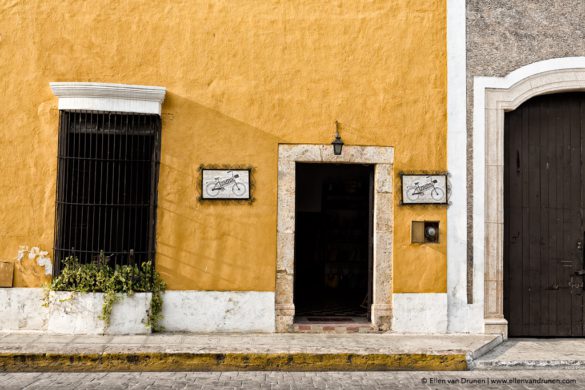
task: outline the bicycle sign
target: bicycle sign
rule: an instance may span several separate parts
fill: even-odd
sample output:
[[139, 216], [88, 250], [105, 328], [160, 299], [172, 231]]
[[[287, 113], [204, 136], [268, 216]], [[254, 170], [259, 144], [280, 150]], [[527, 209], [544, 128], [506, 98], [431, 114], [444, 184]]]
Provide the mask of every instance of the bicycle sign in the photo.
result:
[[250, 170], [246, 169], [235, 169], [231, 170], [225, 169], [202, 169], [202, 199], [250, 199]]
[[402, 204], [447, 204], [447, 175], [445, 174], [436, 175], [424, 174], [402, 174]]

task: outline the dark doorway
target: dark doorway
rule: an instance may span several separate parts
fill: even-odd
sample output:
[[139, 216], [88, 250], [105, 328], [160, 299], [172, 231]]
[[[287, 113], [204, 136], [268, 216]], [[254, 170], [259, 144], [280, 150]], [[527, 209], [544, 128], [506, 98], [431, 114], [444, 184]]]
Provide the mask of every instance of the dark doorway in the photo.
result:
[[584, 301], [583, 297], [584, 259], [583, 245], [585, 228], [583, 209], [585, 201], [585, 169], [583, 165], [585, 136], [585, 93], [566, 93], [533, 98], [505, 117], [504, 208], [504, 312], [509, 324], [509, 336], [566, 337], [582, 337], [584, 333]]
[[296, 212], [294, 297], [296, 316], [311, 321], [339, 321], [359, 317], [366, 319], [369, 315], [369, 308], [371, 304], [372, 244], [371, 238], [372, 232], [373, 165], [329, 164], [300, 164], [296, 165]]

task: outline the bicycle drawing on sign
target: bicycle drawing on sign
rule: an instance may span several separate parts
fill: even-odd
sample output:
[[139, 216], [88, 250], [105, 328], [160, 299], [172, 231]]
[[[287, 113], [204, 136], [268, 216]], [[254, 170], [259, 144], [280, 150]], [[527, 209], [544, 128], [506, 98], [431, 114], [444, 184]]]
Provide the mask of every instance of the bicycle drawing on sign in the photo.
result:
[[404, 194], [406, 198], [404, 203], [445, 203], [446, 187], [446, 177], [443, 175], [436, 176], [424, 175], [403, 175], [403, 184], [405, 189]]
[[[203, 198], [214, 199], [245, 199], [249, 197], [248, 185], [244, 181], [249, 182], [249, 171], [247, 170], [236, 171], [232, 170], [203, 170], [203, 182], [204, 194]], [[208, 177], [213, 174], [216, 176]]]

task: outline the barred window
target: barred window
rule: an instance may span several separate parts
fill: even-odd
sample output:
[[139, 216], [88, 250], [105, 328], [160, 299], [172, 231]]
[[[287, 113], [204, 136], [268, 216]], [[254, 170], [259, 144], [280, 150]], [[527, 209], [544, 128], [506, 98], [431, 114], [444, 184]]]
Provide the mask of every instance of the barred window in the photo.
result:
[[55, 243], [55, 274], [60, 272], [62, 259], [71, 255], [76, 255], [83, 264], [97, 260], [102, 250], [111, 265], [126, 264], [132, 260], [138, 264], [149, 259], [154, 262], [157, 188], [160, 153], [160, 136], [161, 124], [159, 115], [140, 114], [68, 111], [61, 111], [60, 115]]

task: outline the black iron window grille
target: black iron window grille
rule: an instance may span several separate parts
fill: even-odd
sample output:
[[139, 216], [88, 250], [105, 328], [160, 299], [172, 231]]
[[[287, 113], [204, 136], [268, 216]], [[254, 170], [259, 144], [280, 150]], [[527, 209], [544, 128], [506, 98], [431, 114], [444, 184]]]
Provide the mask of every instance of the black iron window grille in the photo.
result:
[[102, 252], [110, 265], [136, 263], [152, 260], [154, 265], [157, 190], [160, 153], [161, 122], [159, 115], [69, 111], [60, 111], [56, 221], [54, 254], [55, 264], [54, 271], [56, 276], [60, 271], [62, 260], [71, 255], [76, 255], [81, 263], [97, 262]]

